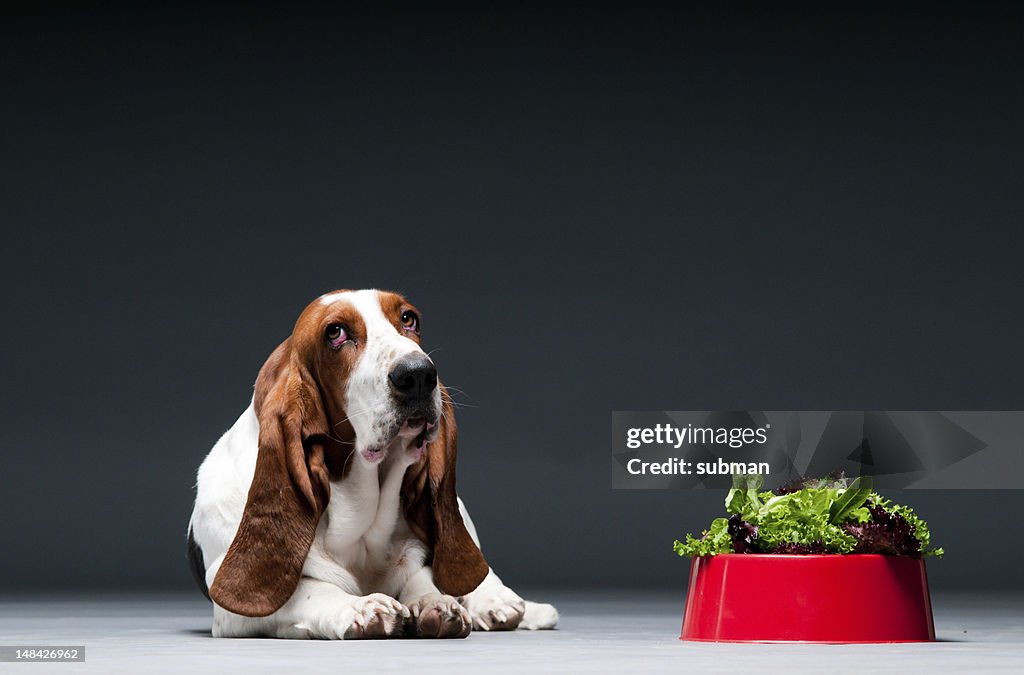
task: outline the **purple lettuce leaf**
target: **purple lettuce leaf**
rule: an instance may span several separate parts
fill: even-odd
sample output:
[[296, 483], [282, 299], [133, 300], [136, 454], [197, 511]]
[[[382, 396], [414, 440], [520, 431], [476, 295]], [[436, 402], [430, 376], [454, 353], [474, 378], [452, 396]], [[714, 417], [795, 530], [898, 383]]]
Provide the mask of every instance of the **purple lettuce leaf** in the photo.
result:
[[729, 518], [727, 531], [732, 541], [733, 549], [735, 553], [755, 553], [759, 552], [754, 544], [757, 537], [758, 530], [757, 526], [745, 521], [740, 514], [734, 514]]
[[886, 510], [878, 504], [872, 504], [867, 507], [872, 517], [864, 524], [849, 523], [844, 526], [845, 531], [855, 538], [856, 544], [851, 553], [860, 554], [875, 554], [898, 555], [920, 558], [922, 554], [920, 542], [915, 535], [914, 527], [901, 515]]

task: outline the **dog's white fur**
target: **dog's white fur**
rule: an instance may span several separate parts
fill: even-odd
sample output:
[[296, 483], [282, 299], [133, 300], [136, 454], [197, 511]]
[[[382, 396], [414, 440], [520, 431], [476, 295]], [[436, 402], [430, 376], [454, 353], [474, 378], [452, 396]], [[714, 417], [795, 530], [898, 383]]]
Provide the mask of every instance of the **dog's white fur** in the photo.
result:
[[[361, 636], [371, 621], [388, 635], [400, 633], [406, 621], [432, 611], [447, 621], [471, 625], [474, 630], [492, 630], [511, 625], [529, 629], [554, 628], [559, 616], [552, 605], [526, 602], [502, 582], [492, 569], [476, 590], [460, 598], [443, 595], [434, 584], [426, 547], [411, 531], [401, 513], [399, 493], [406, 468], [418, 459], [423, 447], [415, 448], [414, 433], [401, 433], [394, 439], [385, 438], [394, 421], [386, 376], [397, 359], [421, 349], [416, 342], [400, 334], [383, 314], [375, 290], [324, 295], [321, 303], [348, 302], [360, 312], [367, 330], [366, 346], [348, 382], [348, 415], [356, 433], [356, 447], [347, 476], [331, 484], [331, 494], [303, 568], [303, 575], [293, 595], [279, 610], [266, 617], [243, 617], [214, 604], [213, 635], [219, 637], [343, 638]], [[240, 523], [254, 473], [258, 449], [259, 423], [252, 403], [215, 445], [199, 468], [196, 500], [189, 526], [204, 558], [206, 587], [211, 586]], [[474, 525], [460, 498], [458, 509], [475, 544], [480, 544]]]

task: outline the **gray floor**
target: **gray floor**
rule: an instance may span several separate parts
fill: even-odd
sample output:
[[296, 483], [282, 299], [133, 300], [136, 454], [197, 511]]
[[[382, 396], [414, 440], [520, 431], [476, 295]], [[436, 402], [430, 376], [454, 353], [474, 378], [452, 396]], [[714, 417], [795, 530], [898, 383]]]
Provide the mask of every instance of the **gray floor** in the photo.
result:
[[209, 637], [209, 605], [191, 596], [17, 600], [0, 602], [0, 645], [86, 645], [86, 663], [71, 664], [0, 664], [1, 672], [172, 672], [177, 673], [354, 672], [350, 669], [380, 670], [490, 672], [854, 672], [1024, 672], [1024, 595], [969, 594], [935, 594], [934, 603], [939, 642], [931, 644], [842, 646], [816, 645], [750, 645], [685, 643], [678, 640], [682, 606], [679, 596], [619, 593], [544, 593], [532, 595], [557, 603], [563, 617], [559, 631], [474, 634], [465, 640], [428, 641], [400, 640], [364, 642], [299, 642], [264, 640], [219, 640]]

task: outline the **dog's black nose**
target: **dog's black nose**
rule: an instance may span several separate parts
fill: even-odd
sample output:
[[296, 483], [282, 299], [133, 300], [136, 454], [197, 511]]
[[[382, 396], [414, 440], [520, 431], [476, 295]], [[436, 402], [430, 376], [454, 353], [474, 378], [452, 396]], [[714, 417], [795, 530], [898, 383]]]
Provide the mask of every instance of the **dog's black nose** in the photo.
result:
[[437, 371], [431, 360], [422, 354], [412, 354], [401, 359], [393, 368], [388, 375], [392, 388], [399, 396], [409, 399], [422, 399], [430, 395], [437, 386]]

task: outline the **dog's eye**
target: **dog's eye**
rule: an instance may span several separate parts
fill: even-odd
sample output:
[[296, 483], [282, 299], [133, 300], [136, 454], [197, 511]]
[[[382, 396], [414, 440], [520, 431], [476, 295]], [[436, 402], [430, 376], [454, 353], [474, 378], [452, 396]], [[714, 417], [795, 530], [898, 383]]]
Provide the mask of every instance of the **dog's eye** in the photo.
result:
[[419, 319], [416, 313], [410, 310], [405, 310], [401, 316], [401, 321], [404, 328], [417, 333], [419, 329]]
[[340, 347], [348, 338], [347, 334], [343, 327], [339, 324], [330, 324], [325, 331], [325, 337], [330, 347], [336, 349]]

